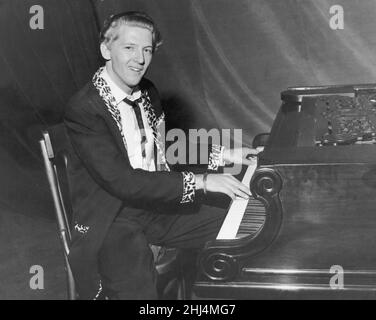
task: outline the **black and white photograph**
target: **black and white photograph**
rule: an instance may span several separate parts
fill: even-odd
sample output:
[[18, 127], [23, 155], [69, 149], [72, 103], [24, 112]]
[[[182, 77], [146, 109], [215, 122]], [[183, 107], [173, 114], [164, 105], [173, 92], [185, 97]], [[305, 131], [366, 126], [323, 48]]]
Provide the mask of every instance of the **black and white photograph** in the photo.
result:
[[199, 317], [221, 315], [234, 316], [239, 310], [236, 300], [376, 300], [376, 26], [376, 0], [0, 0], [0, 300], [137, 300], [139, 319]]

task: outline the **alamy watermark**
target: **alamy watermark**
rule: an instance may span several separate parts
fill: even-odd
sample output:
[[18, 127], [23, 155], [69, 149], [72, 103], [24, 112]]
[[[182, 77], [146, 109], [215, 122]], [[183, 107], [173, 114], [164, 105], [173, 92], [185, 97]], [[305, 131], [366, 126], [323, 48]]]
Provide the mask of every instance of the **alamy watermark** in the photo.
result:
[[332, 265], [329, 272], [332, 274], [334, 274], [330, 279], [330, 280], [329, 284], [331, 289], [344, 289], [344, 270], [342, 266], [338, 265]]
[[32, 17], [30, 18], [29, 25], [32, 30], [43, 29], [44, 29], [44, 10], [42, 6], [38, 5], [32, 5], [34, 6], [30, 7], [29, 13], [32, 14]]
[[[243, 145], [242, 129], [216, 129], [214, 128], [209, 130], [203, 129], [189, 129], [187, 133], [181, 129], [171, 129], [166, 134], [164, 124], [162, 124], [159, 129], [162, 141], [168, 146], [165, 151], [166, 158], [169, 164], [174, 165], [174, 164], [187, 165], [208, 164], [209, 158], [209, 145], [219, 145], [223, 146], [227, 149], [241, 148]], [[229, 164], [224, 167], [223, 172], [235, 175], [240, 173], [242, 168], [241, 162], [237, 164]]]
[[342, 6], [340, 5], [334, 5], [330, 7], [329, 13], [332, 15], [329, 21], [329, 25], [332, 30], [343, 30], [344, 28], [344, 10]]
[[30, 267], [29, 273], [34, 275], [30, 278], [29, 285], [32, 290], [43, 290], [44, 288], [44, 270], [42, 266], [38, 265], [34, 265]]

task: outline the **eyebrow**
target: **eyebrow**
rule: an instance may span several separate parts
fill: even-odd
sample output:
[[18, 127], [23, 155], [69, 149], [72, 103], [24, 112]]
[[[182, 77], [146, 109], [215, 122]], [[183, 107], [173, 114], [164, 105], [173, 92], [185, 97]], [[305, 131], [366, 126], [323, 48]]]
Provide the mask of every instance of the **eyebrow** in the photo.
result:
[[[131, 42], [127, 42], [120, 44], [123, 46], [129, 45], [134, 46], [138, 46], [138, 44]], [[142, 48], [150, 48], [148, 47], [152, 48], [153, 47], [152, 43], [151, 45], [147, 45]]]

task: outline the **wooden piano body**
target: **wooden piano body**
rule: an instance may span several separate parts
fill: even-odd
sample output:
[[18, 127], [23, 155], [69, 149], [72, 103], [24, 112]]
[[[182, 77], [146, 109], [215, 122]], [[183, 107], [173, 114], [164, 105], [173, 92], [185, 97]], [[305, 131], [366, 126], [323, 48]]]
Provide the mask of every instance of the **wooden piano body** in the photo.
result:
[[[365, 128], [368, 138], [362, 143], [361, 138], [338, 134], [350, 116], [341, 109], [359, 108], [359, 104], [366, 103], [366, 112], [362, 109], [360, 113], [368, 112], [373, 121], [375, 86], [346, 86], [295, 88], [282, 93], [282, 105], [274, 123], [265, 149], [259, 156], [257, 167], [251, 179], [250, 186], [254, 198], [263, 205], [265, 214], [261, 225], [246, 236], [236, 239], [218, 239], [207, 244], [199, 259], [199, 274], [194, 286], [194, 293], [201, 298], [260, 299], [376, 299], [376, 144], [372, 130], [364, 122], [351, 120], [353, 133]], [[326, 120], [337, 115], [345, 118], [335, 124]]]

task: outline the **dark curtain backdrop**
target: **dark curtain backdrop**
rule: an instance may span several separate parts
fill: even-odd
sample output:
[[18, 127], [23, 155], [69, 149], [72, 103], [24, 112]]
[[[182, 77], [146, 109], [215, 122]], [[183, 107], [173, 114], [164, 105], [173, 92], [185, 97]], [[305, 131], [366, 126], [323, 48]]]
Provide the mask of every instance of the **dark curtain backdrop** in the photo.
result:
[[[37, 141], [43, 129], [61, 122], [65, 104], [71, 95], [87, 82], [101, 62], [97, 42], [98, 26], [108, 14], [126, 10], [144, 10], [152, 16], [160, 27], [165, 43], [155, 56], [148, 77], [152, 79], [160, 90], [171, 126], [179, 125], [185, 128], [244, 128], [244, 142], [249, 143], [255, 134], [269, 131], [280, 104], [280, 92], [290, 86], [375, 82], [376, 70], [376, 2], [372, 0], [130, 0], [0, 0], [0, 178], [0, 203], [21, 214], [54, 217]], [[345, 13], [345, 29], [333, 31], [329, 26], [329, 7], [335, 4], [343, 5]], [[30, 16], [29, 8], [36, 3], [44, 8], [44, 30], [30, 30], [29, 25]]]
[[[61, 122], [65, 104], [71, 95], [87, 82], [88, 77], [98, 66], [97, 44], [97, 28], [95, 22], [94, 8], [89, 0], [40, 0], [36, 1], [22, 0], [0, 1], [0, 123], [0, 198], [1, 204], [16, 212], [29, 215], [41, 215], [53, 218], [53, 209], [43, 168], [38, 141], [42, 130]], [[31, 6], [37, 4], [44, 8], [44, 30], [32, 30], [28, 24], [32, 16], [29, 12]]]

